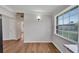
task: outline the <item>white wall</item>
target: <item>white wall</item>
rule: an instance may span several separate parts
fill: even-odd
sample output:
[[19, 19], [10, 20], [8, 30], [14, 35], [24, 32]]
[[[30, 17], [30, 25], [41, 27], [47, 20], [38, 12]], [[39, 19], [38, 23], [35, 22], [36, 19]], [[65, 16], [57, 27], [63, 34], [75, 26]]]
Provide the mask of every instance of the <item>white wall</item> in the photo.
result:
[[24, 40], [25, 44], [27, 42], [47, 42], [51, 41], [51, 16], [47, 16], [43, 15], [41, 16], [41, 20], [38, 22], [36, 18], [37, 15], [29, 14], [25, 14], [24, 19]]
[[3, 36], [3, 40], [8, 40], [9, 38], [9, 21], [7, 17], [8, 16], [3, 16], [2, 14], [2, 28]]
[[15, 29], [16, 24], [16, 20], [7, 16], [3, 15], [2, 16], [2, 23], [3, 35], [3, 40], [11, 40], [16, 39], [16, 27]]
[[16, 19], [9, 18], [9, 37], [10, 41], [12, 38], [13, 40], [17, 39], [16, 36], [16, 32], [17, 34], [16, 29]]
[[3, 40], [13, 40], [14, 39], [15, 41], [16, 37], [16, 24], [15, 13], [11, 11], [12, 10], [8, 8], [8, 10], [6, 6], [0, 6], [0, 13], [2, 16], [2, 28], [3, 36]]

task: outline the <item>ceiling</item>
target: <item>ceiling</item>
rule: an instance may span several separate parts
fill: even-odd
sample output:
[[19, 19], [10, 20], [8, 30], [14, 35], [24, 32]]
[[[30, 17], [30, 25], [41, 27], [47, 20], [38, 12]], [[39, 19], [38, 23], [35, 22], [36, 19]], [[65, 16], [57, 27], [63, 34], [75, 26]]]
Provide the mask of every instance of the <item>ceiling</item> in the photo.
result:
[[[63, 9], [68, 7], [70, 5], [7, 5], [8, 7], [12, 9], [16, 12], [20, 13], [24, 13], [35, 14], [44, 14], [48, 15], [55, 14], [55, 12], [59, 11], [63, 10]], [[62, 10], [60, 10], [60, 9], [61, 9]]]

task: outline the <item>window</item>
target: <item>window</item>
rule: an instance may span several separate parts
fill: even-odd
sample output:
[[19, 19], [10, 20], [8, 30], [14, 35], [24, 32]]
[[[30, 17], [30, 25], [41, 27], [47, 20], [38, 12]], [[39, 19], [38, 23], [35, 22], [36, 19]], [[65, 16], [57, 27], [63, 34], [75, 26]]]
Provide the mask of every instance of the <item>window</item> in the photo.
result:
[[78, 42], [78, 33], [79, 31], [78, 31], [79, 17], [79, 7], [77, 6], [76, 6], [72, 8], [62, 14], [56, 16], [56, 34], [62, 37], [74, 42]]

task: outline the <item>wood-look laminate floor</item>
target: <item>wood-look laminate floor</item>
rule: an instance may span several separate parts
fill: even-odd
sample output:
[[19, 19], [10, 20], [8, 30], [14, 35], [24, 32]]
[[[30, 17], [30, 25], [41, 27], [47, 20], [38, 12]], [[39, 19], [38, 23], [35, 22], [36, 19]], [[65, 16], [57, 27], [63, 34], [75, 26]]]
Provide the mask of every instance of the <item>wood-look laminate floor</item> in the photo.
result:
[[59, 50], [51, 43], [27, 43], [29, 44], [24, 44], [25, 48], [25, 52], [32, 53], [59, 53]]
[[3, 52], [6, 53], [59, 53], [59, 50], [51, 43], [26, 43], [24, 44], [22, 40], [11, 40], [9, 41], [4, 41], [3, 44]]
[[24, 44], [22, 40], [5, 40], [7, 41], [3, 41], [3, 52], [6, 53], [21, 53], [25, 52], [24, 48], [25, 50], [24, 45]]

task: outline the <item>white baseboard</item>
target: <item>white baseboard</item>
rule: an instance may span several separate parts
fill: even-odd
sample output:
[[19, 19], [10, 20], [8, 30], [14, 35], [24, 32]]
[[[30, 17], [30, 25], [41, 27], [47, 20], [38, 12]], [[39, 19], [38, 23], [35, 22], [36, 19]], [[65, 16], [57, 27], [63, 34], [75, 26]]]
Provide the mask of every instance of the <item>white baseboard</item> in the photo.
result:
[[24, 41], [24, 43], [50, 43], [52, 41]]
[[8, 39], [2, 39], [5, 40], [18, 40], [15, 38], [10, 38]]

